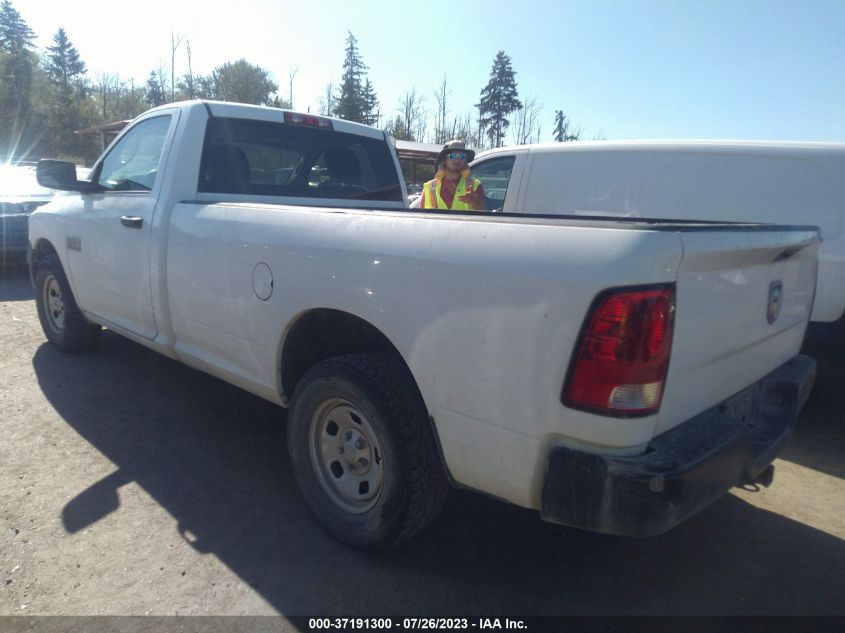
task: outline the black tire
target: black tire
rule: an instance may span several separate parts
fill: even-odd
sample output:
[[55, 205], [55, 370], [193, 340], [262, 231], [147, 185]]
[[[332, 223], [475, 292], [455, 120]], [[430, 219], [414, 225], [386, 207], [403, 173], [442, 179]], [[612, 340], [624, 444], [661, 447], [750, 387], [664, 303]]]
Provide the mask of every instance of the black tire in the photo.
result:
[[298, 383], [292, 401], [288, 424], [288, 444], [293, 470], [307, 503], [322, 525], [339, 540], [355, 547], [371, 549], [385, 549], [405, 540], [430, 524], [438, 515], [448, 493], [449, 487], [423, 403], [405, 367], [379, 354], [353, 354], [323, 361], [309, 370]]
[[62, 352], [75, 352], [90, 348], [97, 344], [102, 328], [98, 325], [89, 323], [84, 317], [78, 307], [58, 257], [55, 253], [41, 257], [36, 271], [35, 282], [36, 304], [38, 315], [44, 332], [49, 342]]

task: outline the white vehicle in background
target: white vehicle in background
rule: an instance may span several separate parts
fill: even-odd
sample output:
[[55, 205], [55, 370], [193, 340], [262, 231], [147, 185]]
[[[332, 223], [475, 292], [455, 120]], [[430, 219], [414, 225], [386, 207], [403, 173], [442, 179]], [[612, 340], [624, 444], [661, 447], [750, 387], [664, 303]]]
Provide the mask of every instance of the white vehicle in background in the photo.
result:
[[39, 186], [36, 179], [36, 169], [34, 164], [0, 164], [0, 264], [15, 260], [22, 261], [27, 251], [28, 218], [36, 208], [50, 202], [56, 191]]
[[819, 274], [812, 320], [827, 322], [840, 319], [845, 311], [845, 145], [829, 143], [694, 141], [606, 142], [608, 141], [541, 144], [500, 148], [481, 153], [472, 164], [473, 175], [484, 183], [488, 209], [510, 213], [547, 214], [574, 216], [702, 220], [814, 225], [820, 227], [823, 242], [819, 251]]
[[406, 187], [408, 195], [407, 197], [408, 201], [410, 207], [414, 208], [414, 203], [420, 199], [422, 192], [422, 185], [417, 183], [406, 183]]
[[79, 180], [71, 163], [41, 161], [39, 181], [70, 192], [31, 216], [30, 260], [38, 313], [47, 339], [61, 351], [77, 351], [95, 345], [102, 326], [289, 409], [288, 448], [293, 470], [309, 507], [333, 536], [358, 547], [386, 547], [405, 539], [435, 519], [451, 482], [538, 511], [547, 520], [606, 533], [641, 536], [665, 532], [737, 485], [772, 481], [772, 461], [785, 445], [813, 383], [815, 362], [799, 354], [813, 301], [819, 240], [815, 227], [742, 224], [418, 211], [409, 209], [398, 159], [384, 131], [348, 122], [267, 108], [210, 102], [188, 102], [155, 108], [135, 120], [100, 157], [88, 182]]

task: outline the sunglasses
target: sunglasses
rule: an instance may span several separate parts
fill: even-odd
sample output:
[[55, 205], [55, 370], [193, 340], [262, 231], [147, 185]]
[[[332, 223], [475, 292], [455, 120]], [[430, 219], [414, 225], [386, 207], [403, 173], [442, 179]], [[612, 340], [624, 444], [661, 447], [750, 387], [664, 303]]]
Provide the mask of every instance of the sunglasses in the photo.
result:
[[454, 160], [465, 160], [466, 158], [466, 153], [461, 153], [453, 152], [448, 154], [448, 158]]

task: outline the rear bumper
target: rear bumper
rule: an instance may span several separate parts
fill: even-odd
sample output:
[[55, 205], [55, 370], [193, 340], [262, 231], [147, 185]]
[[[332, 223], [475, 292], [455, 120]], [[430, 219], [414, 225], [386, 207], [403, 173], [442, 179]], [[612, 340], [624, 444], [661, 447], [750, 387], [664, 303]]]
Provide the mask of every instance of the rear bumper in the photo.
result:
[[799, 355], [742, 392], [652, 440], [643, 455], [630, 458], [602, 456], [561, 447], [552, 450], [549, 457], [542, 495], [541, 514], [548, 521], [604, 533], [627, 536], [650, 536], [665, 532], [713, 502], [733, 486], [758, 481], [766, 485], [771, 482], [771, 463], [790, 439], [797, 417], [811, 390], [815, 376], [815, 360]]

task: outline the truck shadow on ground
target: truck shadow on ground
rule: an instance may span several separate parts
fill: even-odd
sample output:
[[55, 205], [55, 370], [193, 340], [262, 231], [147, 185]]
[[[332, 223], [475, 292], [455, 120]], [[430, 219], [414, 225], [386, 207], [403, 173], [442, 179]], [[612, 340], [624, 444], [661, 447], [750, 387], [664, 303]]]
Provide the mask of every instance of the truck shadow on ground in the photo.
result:
[[810, 323], [801, 352], [817, 360], [817, 375], [815, 385], [800, 418], [794, 437], [782, 456], [786, 460], [845, 480], [845, 381], [845, 318], [835, 323]]
[[840, 597], [845, 584], [845, 542], [813, 528], [754, 507], [731, 495], [666, 535], [647, 540], [616, 539], [545, 524], [534, 513], [466, 492], [454, 493], [438, 521], [426, 532], [395, 550], [375, 555], [358, 553], [335, 542], [314, 522], [299, 494], [287, 460], [283, 410], [106, 331], [100, 348], [77, 356], [61, 355], [45, 344], [38, 349], [32, 362], [42, 391], [65, 421], [116, 465], [118, 470], [81, 493], [59, 509], [66, 531], [76, 533], [119, 508], [118, 487], [135, 481], [173, 516], [188, 546], [213, 554], [280, 612], [287, 615], [558, 614], [845, 614]]

